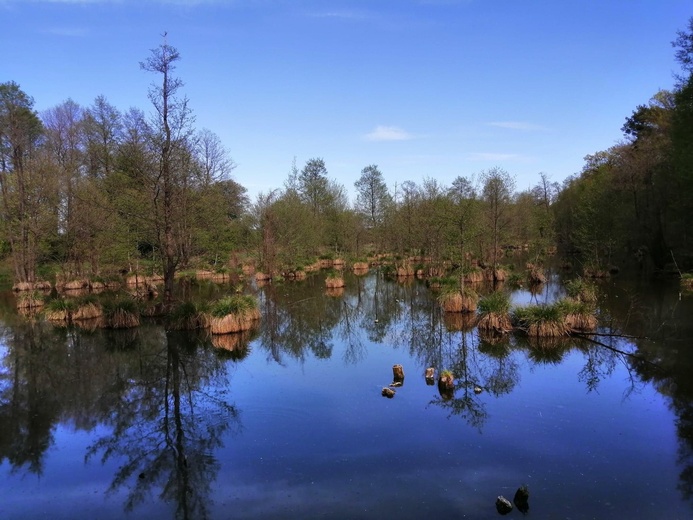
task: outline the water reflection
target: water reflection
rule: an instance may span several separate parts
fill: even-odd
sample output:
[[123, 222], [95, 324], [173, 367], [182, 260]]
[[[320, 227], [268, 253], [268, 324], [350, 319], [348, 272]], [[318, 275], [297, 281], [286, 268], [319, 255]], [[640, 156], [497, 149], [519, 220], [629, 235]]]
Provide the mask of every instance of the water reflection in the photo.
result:
[[3, 376], [0, 388], [0, 462], [7, 460], [15, 472], [25, 468], [29, 472], [39, 475], [43, 474], [43, 462], [46, 451], [53, 443], [52, 427], [61, 414], [61, 396], [64, 386], [61, 380], [68, 374], [53, 371], [54, 367], [64, 365], [61, 361], [66, 355], [65, 348], [58, 350], [49, 347], [53, 342], [53, 337], [58, 333], [44, 323], [30, 321], [5, 330], [2, 338], [7, 348], [7, 353], [3, 361]]
[[[125, 498], [124, 509], [134, 512], [154, 495], [172, 508], [178, 518], [212, 517], [215, 482], [222, 472], [233, 472], [220, 463], [220, 451], [229, 449], [231, 433], [241, 430], [240, 413], [227, 396], [233, 363], [251, 363], [256, 374], [265, 369], [299, 396], [293, 404], [307, 414], [317, 412], [302, 403], [303, 395], [282, 377], [297, 364], [311, 370], [313, 360], [332, 370], [337, 363], [351, 384], [356, 371], [369, 371], [369, 357], [395, 352], [398, 362], [406, 362], [407, 383], [393, 401], [383, 400], [374, 389], [374, 400], [392, 414], [418, 391], [424, 392], [425, 413], [441, 410], [457, 431], [474, 430], [490, 437], [499, 403], [513, 401], [511, 394], [533, 384], [534, 372], [575, 368], [571, 374], [583, 393], [600, 394], [619, 373], [624, 399], [650, 382], [668, 401], [677, 418], [680, 493], [688, 500], [693, 499], [693, 352], [689, 343], [693, 333], [693, 297], [681, 298], [673, 291], [646, 292], [639, 286], [620, 286], [618, 282], [604, 282], [600, 288], [601, 327], [598, 333], [629, 336], [595, 336], [592, 341], [578, 338], [536, 339], [513, 335], [485, 336], [474, 328], [474, 315], [444, 313], [423, 283], [413, 279], [404, 284], [386, 280], [376, 271], [360, 277], [344, 274], [347, 284], [341, 295], [327, 294], [320, 274], [297, 283], [267, 284], [258, 291], [263, 316], [259, 331], [215, 338], [195, 333], [173, 333], [153, 324], [126, 330], [57, 328], [38, 319], [7, 323], [2, 331], [0, 393], [0, 462], [7, 462], [14, 473], [44, 474], [57, 425], [68, 425], [78, 431], [95, 432], [86, 455], [87, 466], [118, 467], [108, 479], [111, 496]], [[442, 393], [424, 383], [424, 369], [449, 370], [456, 376], [453, 389]], [[546, 302], [561, 295], [560, 283], [554, 275], [538, 293], [514, 294], [514, 301]], [[341, 375], [324, 369], [326, 385], [307, 385], [327, 410], [333, 385], [345, 393], [346, 385], [336, 385]], [[218, 296], [224, 289], [199, 285], [187, 288], [189, 295]], [[310, 464], [295, 459], [296, 468], [285, 469], [288, 480], [300, 473], [310, 474]], [[359, 402], [357, 385], [348, 388], [358, 417], [371, 401]], [[255, 420], [276, 424], [256, 410]], [[319, 426], [328, 437], [329, 416]], [[345, 422], [349, 417], [350, 401], [343, 410]], [[392, 364], [378, 368], [388, 376]], [[398, 430], [391, 438], [403, 442]], [[351, 455], [345, 450], [343, 462]], [[6, 312], [16, 312], [11, 304]]]
[[219, 388], [212, 380], [226, 377], [224, 365], [211, 351], [195, 349], [197, 335], [166, 331], [156, 342], [140, 344], [139, 361], [136, 371], [129, 373], [125, 387], [117, 387], [106, 397], [114, 401], [114, 410], [104, 422], [113, 430], [97, 440], [89, 447], [86, 460], [100, 456], [103, 463], [112, 458], [123, 461], [113, 479], [108, 492], [113, 492], [124, 486], [128, 491], [125, 510], [129, 512], [140, 504], [156, 489], [162, 501], [175, 504], [175, 518], [208, 518], [211, 483], [215, 480], [220, 466], [213, 453], [222, 447], [221, 438], [227, 430], [240, 428], [239, 414], [235, 407], [227, 402], [223, 392], [210, 393], [210, 389]]

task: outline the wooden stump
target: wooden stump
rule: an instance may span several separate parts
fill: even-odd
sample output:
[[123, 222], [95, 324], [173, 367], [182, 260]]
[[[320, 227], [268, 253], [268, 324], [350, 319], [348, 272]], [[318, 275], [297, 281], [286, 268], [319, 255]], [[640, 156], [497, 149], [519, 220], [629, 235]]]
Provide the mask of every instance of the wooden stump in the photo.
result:
[[393, 371], [393, 379], [395, 383], [400, 382], [400, 383], [404, 381], [404, 373], [403, 368], [401, 364], [396, 364], [392, 367]]

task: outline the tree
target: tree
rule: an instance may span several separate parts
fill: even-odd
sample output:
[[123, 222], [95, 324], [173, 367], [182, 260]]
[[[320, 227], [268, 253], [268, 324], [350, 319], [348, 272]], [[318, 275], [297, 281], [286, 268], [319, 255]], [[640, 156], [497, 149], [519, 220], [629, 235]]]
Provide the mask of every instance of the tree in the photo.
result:
[[232, 171], [236, 166], [218, 136], [210, 130], [205, 128], [198, 132], [196, 138], [195, 149], [201, 168], [201, 181], [203, 185], [207, 186], [215, 182], [220, 182], [228, 179]]
[[492, 250], [491, 256], [494, 270], [498, 267], [498, 257], [501, 241], [510, 223], [509, 212], [512, 194], [515, 186], [515, 180], [504, 170], [498, 167], [482, 172], [481, 177], [483, 183], [482, 196], [485, 206], [485, 211], [487, 222], [491, 232]]
[[307, 161], [298, 178], [298, 189], [302, 199], [312, 210], [314, 216], [318, 216], [323, 212], [330, 202], [329, 183], [327, 176], [327, 170], [323, 158], [313, 158]]
[[188, 207], [186, 199], [192, 187], [186, 157], [189, 156], [192, 118], [187, 98], [176, 96], [183, 84], [182, 80], [173, 76], [176, 62], [180, 59], [179, 51], [167, 43], [163, 43], [157, 48], [152, 50], [149, 59], [139, 64], [143, 70], [161, 75], [160, 85], [153, 84], [149, 91], [149, 99], [156, 110], [151, 125], [152, 133], [150, 137], [152, 151], [156, 158], [153, 171], [149, 172], [150, 204], [152, 223], [154, 228], [156, 245], [161, 255], [164, 281], [164, 303], [168, 304], [172, 303], [175, 273], [181, 259], [183, 242], [188, 238], [184, 216]]
[[33, 174], [30, 162], [39, 143], [43, 130], [41, 122], [33, 108], [34, 101], [14, 82], [0, 83], [0, 192], [2, 196], [2, 213], [5, 231], [10, 245], [14, 265], [15, 277], [18, 282], [31, 282], [35, 280], [37, 253], [39, 237], [37, 233], [36, 220], [41, 209], [41, 197], [38, 189], [40, 178]]
[[[479, 204], [477, 192], [473, 181], [465, 177], [458, 176], [453, 182], [451, 187], [448, 191], [448, 196], [451, 200], [452, 206], [451, 216], [453, 223], [450, 239], [451, 245], [457, 250], [453, 252], [453, 258], [457, 257], [460, 262], [464, 263], [467, 258], [468, 248], [470, 243], [479, 236], [480, 232], [479, 220], [478, 216], [479, 212]], [[462, 284], [464, 279], [461, 276]]]
[[104, 96], [98, 96], [92, 105], [86, 111], [84, 115], [84, 129], [86, 141], [87, 169], [89, 177], [102, 178], [109, 176], [113, 171], [118, 147], [122, 141], [123, 128], [122, 117], [119, 111], [107, 101]]
[[357, 191], [356, 209], [366, 220], [371, 228], [376, 228], [382, 224], [384, 219], [387, 206], [391, 201], [391, 197], [389, 193], [382, 174], [376, 165], [369, 165], [362, 169], [360, 178], [354, 184]]

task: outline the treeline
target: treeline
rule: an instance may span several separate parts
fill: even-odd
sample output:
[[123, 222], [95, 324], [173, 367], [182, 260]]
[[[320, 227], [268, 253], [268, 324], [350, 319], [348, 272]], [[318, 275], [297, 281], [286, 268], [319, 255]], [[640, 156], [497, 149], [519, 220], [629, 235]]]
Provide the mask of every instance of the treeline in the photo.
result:
[[661, 267], [672, 258], [689, 268], [693, 262], [690, 225], [693, 201], [693, 18], [674, 44], [684, 72], [672, 92], [659, 91], [647, 105], [639, 106], [624, 124], [625, 142], [587, 157], [583, 170], [560, 186], [542, 172], [533, 188], [516, 193], [514, 177], [497, 167], [455, 179], [449, 187], [432, 178], [387, 185], [377, 165], [365, 165], [355, 186], [356, 199], [350, 202], [345, 187], [330, 178], [323, 158], [311, 158], [300, 169], [295, 161], [282, 186], [250, 201], [245, 188], [231, 178], [234, 163], [218, 137], [209, 130], [196, 128], [187, 98], [181, 94], [182, 81], [174, 75], [179, 52], [168, 44], [160, 45], [140, 66], [156, 78], [149, 91], [149, 114], [137, 107], [122, 112], [100, 95], [88, 108], [69, 100], [40, 114], [35, 111], [33, 99], [14, 82], [0, 83], [0, 245], [19, 283], [57, 274], [64, 278], [106, 276], [122, 270], [134, 271], [147, 262], [165, 277], [165, 297], [170, 298], [176, 272], [188, 268], [230, 268], [248, 260], [270, 275], [313, 262], [318, 256], [331, 254], [361, 259], [380, 252], [406, 257], [414, 255], [465, 267], [473, 262], [499, 263], [504, 249], [522, 247], [539, 254], [553, 249], [555, 244], [588, 262], [605, 266], [629, 255]]
[[[516, 195], [512, 176], [498, 168], [479, 173], [476, 180], [460, 177], [449, 187], [427, 178], [420, 185], [410, 181], [388, 188], [377, 165], [365, 166], [355, 187], [358, 196], [352, 205], [343, 186], [330, 178], [323, 158], [310, 159], [301, 169], [294, 163], [282, 187], [259, 195], [252, 204], [245, 189], [231, 178], [234, 163], [217, 136], [207, 129], [197, 130], [187, 99], [179, 93], [183, 83], [173, 74], [180, 54], [170, 45], [160, 45], [141, 66], [157, 76], [148, 94], [152, 104], [149, 116], [139, 107], [122, 112], [100, 95], [86, 108], [70, 99], [40, 114], [34, 110], [34, 100], [14, 82], [0, 83], [0, 199], [2, 252], [11, 261], [16, 282], [30, 282], [57, 274], [65, 279], [102, 277], [123, 270], [136, 271], [142, 261], [156, 264], [170, 294], [176, 271], [188, 268], [227, 268], [236, 262], [251, 260], [266, 273], [275, 274], [313, 262], [319, 255], [336, 254], [355, 258], [382, 252], [463, 262], [472, 255], [495, 263], [506, 245], [550, 245], [553, 239], [551, 205], [557, 189], [544, 174], [535, 189]], [[53, 273], [37, 272], [49, 265]]]
[[677, 78], [673, 91], [659, 91], [646, 104], [638, 106], [623, 125], [624, 141], [606, 150], [587, 156], [583, 170], [566, 181], [554, 206], [558, 239], [563, 249], [580, 254], [588, 262], [599, 264], [609, 262], [611, 258], [629, 256], [640, 262], [660, 269], [675, 263], [680, 269], [693, 269], [693, 17], [686, 30], [679, 32], [673, 44], [676, 49], [675, 56], [684, 71]]

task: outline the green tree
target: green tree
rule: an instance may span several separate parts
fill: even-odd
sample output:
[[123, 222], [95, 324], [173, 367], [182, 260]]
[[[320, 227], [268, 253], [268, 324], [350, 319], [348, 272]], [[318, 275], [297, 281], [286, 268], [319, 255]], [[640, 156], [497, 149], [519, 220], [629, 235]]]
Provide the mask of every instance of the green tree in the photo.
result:
[[36, 274], [36, 265], [40, 238], [38, 225], [45, 193], [41, 188], [41, 178], [37, 173], [37, 165], [32, 163], [43, 132], [41, 121], [33, 108], [34, 102], [15, 82], [0, 83], [0, 191], [2, 198], [2, 213], [4, 230], [11, 249], [16, 281], [21, 282], [34, 282]]
[[324, 212], [327, 207], [330, 203], [330, 197], [329, 182], [326, 167], [323, 158], [312, 158], [306, 162], [298, 177], [298, 190], [302, 199], [311, 209], [314, 215], [317, 216]]
[[482, 197], [487, 226], [490, 232], [491, 252], [490, 257], [495, 271], [498, 265], [499, 250], [502, 243], [510, 226], [510, 206], [515, 184], [514, 178], [504, 170], [497, 166], [481, 173], [482, 186]]
[[375, 246], [378, 251], [382, 239], [383, 225], [387, 212], [392, 203], [392, 198], [389, 193], [382, 174], [376, 165], [372, 164], [362, 169], [361, 175], [354, 185], [357, 191], [357, 197], [355, 203], [356, 212], [361, 216], [376, 243]]

